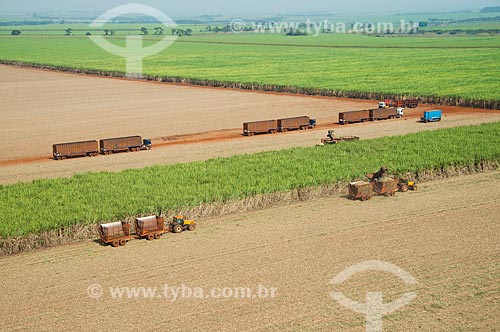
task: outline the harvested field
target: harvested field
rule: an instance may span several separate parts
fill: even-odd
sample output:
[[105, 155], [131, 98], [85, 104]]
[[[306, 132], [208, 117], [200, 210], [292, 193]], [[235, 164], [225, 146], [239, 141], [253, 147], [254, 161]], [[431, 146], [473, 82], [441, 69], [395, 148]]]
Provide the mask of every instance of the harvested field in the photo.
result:
[[[202, 220], [196, 233], [168, 234], [158, 241], [135, 241], [122, 248], [104, 247], [95, 242], [70, 245], [32, 253], [0, 258], [0, 278], [4, 291], [0, 317], [0, 329], [8, 331], [41, 329], [54, 331], [77, 330], [102, 330], [105, 326], [129, 330], [229, 331], [365, 331], [364, 317], [340, 306], [328, 294], [332, 291], [341, 291], [354, 300], [363, 302], [368, 291], [383, 291], [385, 302], [389, 302], [410, 291], [416, 292], [417, 298], [408, 306], [384, 319], [384, 331], [495, 331], [500, 329], [498, 314], [500, 267], [500, 247], [498, 241], [500, 233], [500, 220], [497, 212], [500, 207], [500, 172], [495, 172], [431, 182], [421, 185], [419, 192], [400, 194], [393, 198], [377, 197], [366, 203], [337, 197], [296, 204], [209, 220]], [[214, 287], [249, 287], [254, 290], [260, 285], [278, 288], [275, 299], [216, 299], [210, 298], [173, 300], [157, 293], [153, 298], [113, 299], [108, 287], [156, 287], [160, 291], [165, 284], [171, 287], [201, 287], [207, 292]], [[335, 275], [355, 264], [371, 260], [379, 260], [396, 264], [410, 273], [418, 281], [417, 285], [407, 286], [394, 276], [376, 272], [359, 274], [341, 286], [333, 286], [328, 283]], [[87, 293], [88, 287], [94, 284], [102, 285], [104, 292], [100, 299], [90, 298]]]
[[[406, 111], [406, 119], [342, 127], [335, 125], [339, 112], [343, 111], [376, 107], [378, 101], [354, 100], [284, 95], [233, 90], [193, 87], [102, 78], [0, 66], [0, 97], [8, 107], [1, 109], [0, 114], [4, 124], [0, 129], [0, 140], [17, 143], [0, 146], [0, 167], [3, 175], [0, 179], [0, 184], [4, 184], [43, 178], [67, 177], [77, 173], [92, 171], [114, 171], [160, 164], [202, 160], [215, 157], [280, 149], [291, 147], [316, 145], [326, 134], [326, 129], [335, 128], [337, 135], [357, 135], [364, 139], [390, 135], [399, 135], [424, 130], [500, 121], [500, 112], [492, 111], [444, 107], [446, 120], [438, 124], [424, 125], [416, 122], [422, 111], [433, 107], [426, 106]], [[117, 155], [95, 158], [84, 158], [57, 162], [50, 160], [52, 143], [132, 135], [138, 134], [152, 139], [156, 148], [152, 151]], [[316, 117], [320, 123], [317, 130], [251, 138], [241, 136], [242, 122], [307, 114]]]

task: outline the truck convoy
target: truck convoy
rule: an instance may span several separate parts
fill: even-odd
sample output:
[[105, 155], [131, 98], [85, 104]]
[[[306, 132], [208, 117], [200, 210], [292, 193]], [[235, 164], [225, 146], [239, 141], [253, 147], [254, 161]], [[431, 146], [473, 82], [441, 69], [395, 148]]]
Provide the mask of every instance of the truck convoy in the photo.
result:
[[247, 122], [243, 124], [243, 135], [248, 136], [253, 136], [257, 134], [273, 134], [277, 132], [286, 132], [292, 130], [303, 130], [315, 128], [316, 124], [316, 120], [312, 119], [308, 116], [301, 116], [299, 117], [286, 118], [275, 120], [258, 121], [252, 122]]
[[125, 246], [128, 240], [145, 238], [150, 241], [156, 239], [160, 239], [162, 235], [169, 232], [176, 233], [180, 233], [184, 231], [194, 231], [196, 227], [195, 221], [186, 219], [184, 216], [176, 216], [172, 218], [170, 222], [166, 223], [164, 218], [159, 216], [147, 216], [149, 217], [136, 218], [134, 223], [136, 234], [131, 234], [131, 225], [124, 222], [118, 222], [103, 224], [99, 225], [98, 230], [101, 240], [103, 244], [110, 244], [114, 247]]
[[408, 100], [385, 100], [381, 102], [379, 102], [379, 108], [388, 108], [392, 107], [399, 108], [399, 107], [406, 108], [416, 108], [418, 105], [418, 100], [416, 99], [412, 99]]
[[422, 116], [421, 121], [425, 123], [430, 122], [436, 122], [441, 121], [442, 117], [442, 110], [434, 110], [430, 111], [425, 111], [423, 114], [423, 118]]
[[53, 144], [53, 156], [55, 160], [61, 160], [74, 157], [82, 157], [89, 156], [94, 157], [101, 153], [106, 155], [111, 154], [116, 152], [131, 151], [150, 150], [152, 147], [152, 143], [150, 139], [144, 139], [140, 136], [131, 136], [129, 137], [125, 137], [106, 139], [101, 139], [99, 143], [95, 140], [88, 141], [57, 144]]
[[372, 121], [389, 119], [400, 118], [404, 116], [404, 108], [396, 108], [381, 108], [366, 110], [355, 111], [343, 112], [339, 113], [339, 124], [344, 125], [368, 121]]

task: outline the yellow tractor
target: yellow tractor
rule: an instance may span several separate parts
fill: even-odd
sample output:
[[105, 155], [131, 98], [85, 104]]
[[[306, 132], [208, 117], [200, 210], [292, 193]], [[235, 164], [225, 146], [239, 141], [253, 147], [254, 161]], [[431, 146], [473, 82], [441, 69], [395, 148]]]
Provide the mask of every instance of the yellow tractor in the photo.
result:
[[176, 233], [180, 233], [186, 230], [190, 231], [194, 231], [196, 227], [196, 224], [194, 220], [189, 220], [187, 219], [183, 216], [174, 216], [170, 224], [170, 228], [171, 232]]
[[404, 179], [399, 179], [399, 184], [398, 182], [399, 190], [402, 192], [406, 192], [409, 190], [416, 191], [417, 189], [417, 184], [413, 181], [408, 180]]

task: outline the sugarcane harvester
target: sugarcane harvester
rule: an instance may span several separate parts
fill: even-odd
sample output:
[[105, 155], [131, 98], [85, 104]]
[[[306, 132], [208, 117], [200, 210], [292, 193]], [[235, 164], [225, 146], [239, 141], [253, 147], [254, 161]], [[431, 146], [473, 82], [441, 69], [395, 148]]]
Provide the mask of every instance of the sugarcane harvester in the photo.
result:
[[327, 138], [321, 140], [320, 146], [325, 145], [332, 144], [336, 144], [342, 141], [356, 141], [360, 140], [360, 138], [356, 136], [336, 137], [334, 131], [335, 130], [329, 130], [327, 134]]

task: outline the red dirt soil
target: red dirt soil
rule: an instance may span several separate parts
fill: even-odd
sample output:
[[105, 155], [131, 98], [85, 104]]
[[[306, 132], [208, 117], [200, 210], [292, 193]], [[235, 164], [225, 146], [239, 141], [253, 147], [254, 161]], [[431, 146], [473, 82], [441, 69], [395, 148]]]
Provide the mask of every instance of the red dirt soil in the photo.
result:
[[[306, 96], [206, 87], [194, 87], [174, 84], [111, 78], [104, 78], [34, 69], [0, 66], [0, 97], [7, 106], [0, 110], [3, 125], [0, 129], [0, 139], [5, 142], [16, 142], [0, 146], [0, 166], [5, 176], [0, 179], [0, 184], [48, 177], [67, 176], [86, 171], [119, 170], [166, 163], [190, 161], [222, 156], [271, 150], [289, 147], [314, 145], [326, 136], [326, 129], [335, 129], [338, 135], [358, 135], [363, 139], [391, 135], [399, 135], [416, 131], [496, 121], [500, 121], [500, 112], [480, 109], [468, 109], [453, 107], [439, 107], [444, 110], [445, 120], [439, 124], [424, 125], [415, 123], [423, 112], [437, 107], [430, 105], [424, 105], [412, 110], [406, 108], [404, 120], [395, 120], [344, 126], [337, 125], [339, 112], [377, 107], [377, 101], [332, 98], [315, 96]], [[84, 158], [59, 162], [51, 161], [51, 145], [56, 143], [132, 135], [138, 134], [153, 140], [154, 151], [135, 154], [124, 154], [94, 158]], [[318, 127], [313, 130], [283, 134], [242, 137], [241, 128], [243, 122], [302, 115], [309, 115], [318, 119]]]

